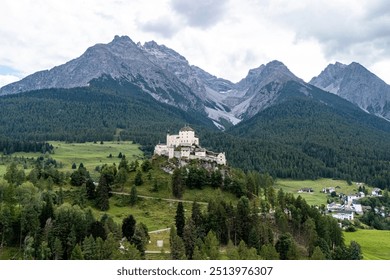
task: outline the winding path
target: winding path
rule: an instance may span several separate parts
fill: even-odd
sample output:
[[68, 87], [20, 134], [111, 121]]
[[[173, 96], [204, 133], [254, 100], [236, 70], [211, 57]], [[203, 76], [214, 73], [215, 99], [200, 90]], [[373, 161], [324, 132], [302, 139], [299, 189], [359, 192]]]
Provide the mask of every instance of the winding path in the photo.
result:
[[[151, 196], [137, 195], [139, 198], [150, 199], [161, 200], [171, 202], [179, 202], [188, 203], [192, 203], [195, 201], [188, 200], [172, 199], [156, 197]], [[124, 195], [128, 196], [130, 195], [129, 193], [121, 192], [112, 192], [114, 191], [110, 192], [113, 194], [120, 195]], [[201, 202], [197, 201], [198, 204], [207, 205], [209, 204], [206, 202]]]

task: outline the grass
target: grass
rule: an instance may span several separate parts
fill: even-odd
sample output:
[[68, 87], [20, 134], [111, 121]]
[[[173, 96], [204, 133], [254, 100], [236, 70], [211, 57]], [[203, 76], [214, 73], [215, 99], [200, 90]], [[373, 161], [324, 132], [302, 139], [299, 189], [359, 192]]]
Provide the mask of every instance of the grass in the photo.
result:
[[368, 230], [363, 230], [361, 229], [355, 232], [344, 232], [345, 243], [348, 245], [353, 240], [359, 243], [361, 247], [363, 255], [363, 259], [368, 260], [390, 260], [390, 231]]
[[19, 249], [20, 248], [12, 247], [2, 247], [4, 248], [0, 248], [0, 260], [9, 260], [20, 259], [22, 258], [22, 254]]
[[[355, 193], [359, 190], [355, 183], [350, 185], [345, 181], [341, 180], [337, 180], [322, 178], [324, 179], [312, 180], [299, 180], [279, 179], [276, 181], [275, 186], [276, 189], [282, 188], [283, 191], [295, 194], [295, 196], [301, 195], [302, 199], [303, 197], [309, 205], [319, 205], [327, 203], [328, 194], [321, 193], [322, 189], [326, 188], [339, 186], [336, 189], [337, 194], [341, 193], [348, 194]], [[302, 188], [311, 188], [315, 191], [312, 193], [297, 193]]]
[[[61, 171], [72, 171], [72, 164], [76, 162], [77, 166], [82, 163], [91, 174], [92, 178], [97, 179], [100, 174], [95, 170], [96, 166], [100, 166], [104, 164], [110, 165], [114, 163], [118, 165], [121, 159], [117, 157], [120, 153], [127, 156], [126, 157], [129, 162], [143, 157], [143, 152], [139, 149], [139, 145], [133, 143], [128, 141], [124, 142], [104, 142], [103, 144], [90, 142], [82, 143], [70, 143], [55, 141], [48, 142], [54, 147], [54, 154], [49, 155], [55, 160], [63, 164]], [[42, 154], [36, 153], [15, 153], [13, 156], [27, 158], [38, 157]], [[0, 176], [3, 172], [3, 166], [0, 166]], [[112, 157], [108, 157], [111, 153]]]
[[[146, 250], [149, 251], [159, 251], [164, 250], [162, 251], [166, 252], [170, 251], [170, 242], [169, 244], [170, 231], [168, 230], [166, 231], [165, 231], [154, 233], [149, 233], [150, 239], [150, 243], [147, 245]], [[158, 240], [162, 240], [163, 242], [163, 246], [162, 248], [157, 246], [157, 242]]]
[[[137, 222], [138, 223], [142, 222], [147, 226], [149, 231], [153, 231], [171, 227], [174, 223], [175, 219], [177, 204], [176, 202], [169, 202], [161, 200], [151, 199], [139, 199], [136, 205], [130, 206], [128, 202], [128, 196], [113, 195], [110, 199], [110, 209], [106, 213], [112, 217], [116, 223], [121, 224], [124, 218], [132, 214]], [[94, 215], [99, 219], [105, 212], [100, 211], [95, 208], [93, 208]], [[190, 204], [185, 204], [184, 207], [186, 212], [190, 213], [192, 205]]]
[[6, 168], [8, 168], [6, 166], [2, 164], [1, 166], [0, 164], [0, 178], [2, 178], [6, 172]]

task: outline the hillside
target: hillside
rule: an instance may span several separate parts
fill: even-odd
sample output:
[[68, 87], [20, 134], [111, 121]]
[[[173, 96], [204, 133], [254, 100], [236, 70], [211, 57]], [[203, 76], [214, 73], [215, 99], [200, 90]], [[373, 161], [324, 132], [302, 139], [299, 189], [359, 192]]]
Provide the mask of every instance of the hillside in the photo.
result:
[[0, 129], [5, 136], [14, 139], [28, 139], [36, 141], [43, 141], [54, 140], [84, 142], [89, 141], [112, 140], [118, 129], [121, 131], [119, 138], [135, 141], [142, 144], [144, 149], [149, 150], [164, 137], [166, 131], [179, 129], [185, 123], [207, 127], [213, 127], [210, 121], [203, 116], [193, 111], [186, 112], [172, 106], [158, 102], [148, 95], [144, 94], [141, 89], [124, 81], [120, 84], [107, 77], [92, 81], [90, 87], [69, 89], [48, 89], [0, 97]]
[[[323, 92], [318, 89], [310, 92], [310, 98], [304, 96], [294, 95], [294, 83], [284, 90], [287, 97], [278, 104], [259, 113], [251, 119], [243, 122], [227, 131], [231, 134], [244, 139], [251, 139], [255, 141], [274, 143], [275, 147], [282, 146], [283, 150], [290, 149], [290, 153], [284, 158], [285, 164], [291, 166], [291, 172], [286, 176], [279, 171], [277, 177], [305, 177], [311, 174], [323, 177], [350, 179], [367, 182], [374, 185], [383, 187], [388, 185], [390, 181], [386, 171], [389, 167], [388, 163], [390, 159], [390, 126], [388, 122], [368, 115], [342, 99]], [[259, 146], [257, 153], [263, 160], [267, 161], [268, 148]], [[307, 166], [303, 169], [299, 168], [302, 159]]]
[[[230, 168], [206, 169], [198, 161], [191, 162], [184, 168], [175, 170], [171, 176], [162, 170], [163, 166], [176, 164], [164, 158], [158, 157], [140, 162], [135, 161], [130, 152], [129, 159], [121, 157], [119, 164], [111, 164], [111, 159], [100, 153], [94, 160], [101, 162], [98, 184], [90, 180], [87, 168], [81, 165], [70, 173], [63, 170], [62, 164], [47, 155], [27, 161], [33, 166], [24, 177], [25, 168], [16, 162], [21, 161], [26, 163], [26, 158], [6, 157], [13, 161], [7, 168], [4, 180], [0, 180], [1, 206], [0, 234], [1, 242], [0, 259], [58, 260], [65, 259], [79, 260], [152, 259], [156, 257], [164, 259], [232, 259], [357, 259], [352, 247], [344, 243], [341, 230], [334, 218], [321, 215], [317, 209], [311, 207], [300, 197], [278, 191], [276, 200], [276, 192], [272, 185], [274, 180], [268, 175], [255, 172], [244, 173], [240, 170]], [[58, 153], [59, 158], [65, 159], [72, 154], [64, 143], [52, 143], [60, 150], [63, 144], [66, 149]], [[101, 143], [91, 144], [81, 144], [79, 148], [88, 149], [94, 154], [101, 150]], [[174, 191], [179, 183], [183, 189], [182, 200]], [[79, 160], [88, 162], [89, 154], [80, 154]], [[163, 248], [156, 246], [156, 241], [163, 239]], [[292, 213], [290, 217], [280, 209], [286, 209]], [[117, 146], [106, 150], [117, 151]], [[225, 178], [217, 175], [224, 172]], [[252, 192], [257, 194], [248, 196]]]
[[368, 114], [343, 99], [314, 87], [291, 81], [283, 84], [275, 100], [275, 104], [224, 132], [218, 131], [210, 120], [204, 115], [192, 110], [187, 112], [175, 107], [158, 102], [139, 88], [125, 81], [119, 82], [107, 77], [92, 81], [90, 87], [70, 89], [53, 89], [36, 91], [0, 97], [0, 129], [8, 138], [38, 141], [58, 140], [76, 142], [111, 140], [115, 137], [124, 140], [131, 140], [141, 145], [148, 156], [152, 154], [155, 145], [161, 141], [165, 142], [166, 131], [177, 131], [187, 123], [194, 127], [201, 140], [201, 145], [211, 150], [225, 151], [229, 165], [247, 170], [257, 170], [270, 173], [273, 177], [303, 179], [314, 179], [322, 177], [361, 181], [383, 188], [390, 184], [389, 172], [390, 148], [390, 126], [388, 122]]

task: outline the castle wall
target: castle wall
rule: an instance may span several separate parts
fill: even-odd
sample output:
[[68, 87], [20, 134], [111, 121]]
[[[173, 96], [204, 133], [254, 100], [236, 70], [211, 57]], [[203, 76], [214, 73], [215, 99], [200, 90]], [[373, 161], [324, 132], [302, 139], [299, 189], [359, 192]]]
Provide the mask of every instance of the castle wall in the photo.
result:
[[[195, 133], [190, 127], [185, 127], [179, 131], [179, 135], [173, 135], [167, 134], [166, 140], [167, 144], [159, 144], [155, 146], [154, 153], [160, 155], [168, 156], [170, 158], [178, 158], [199, 159], [212, 162], [215, 162], [222, 165], [226, 165], [226, 158], [224, 153], [219, 153], [219, 154], [203, 149], [199, 147], [199, 138], [195, 137]], [[196, 145], [197, 147], [193, 146]]]

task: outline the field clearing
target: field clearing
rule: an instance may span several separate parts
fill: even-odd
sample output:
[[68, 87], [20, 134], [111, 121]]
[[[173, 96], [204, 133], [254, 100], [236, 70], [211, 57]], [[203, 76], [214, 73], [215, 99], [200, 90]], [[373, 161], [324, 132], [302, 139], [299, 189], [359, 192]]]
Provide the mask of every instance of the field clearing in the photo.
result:
[[[336, 180], [324, 178], [323, 179], [313, 180], [297, 180], [281, 179], [277, 179], [277, 180], [274, 186], [277, 189], [282, 188], [284, 192], [293, 193], [296, 197], [299, 195], [306, 200], [309, 205], [319, 205], [327, 203], [328, 194], [321, 193], [322, 189], [332, 187], [336, 189], [337, 194], [341, 193], [348, 194], [355, 193], [359, 190], [354, 181], [350, 186], [346, 181], [340, 180]], [[297, 193], [302, 188], [311, 188], [315, 191], [312, 193]], [[340, 188], [336, 188], [337, 186]]]
[[[82, 143], [69, 143], [57, 141], [52, 141], [48, 142], [54, 147], [54, 153], [49, 156], [63, 164], [61, 171], [72, 171], [72, 164], [76, 163], [77, 167], [81, 162], [91, 174], [92, 178], [97, 179], [99, 175], [97, 171], [95, 171], [96, 166], [100, 166], [104, 164], [110, 165], [114, 163], [118, 165], [121, 159], [118, 158], [119, 152], [126, 156], [127, 160], [130, 162], [137, 159], [141, 159], [143, 156], [143, 152], [139, 149], [139, 145], [133, 143], [129, 141], [117, 142], [103, 142], [103, 144], [90, 142]], [[36, 158], [42, 155], [39, 153], [15, 153], [13, 156], [29, 158]], [[0, 166], [0, 175], [2, 171], [2, 166]], [[109, 157], [110, 153], [112, 157]]]
[[390, 260], [390, 231], [370, 230], [364, 230], [360, 229], [355, 232], [344, 232], [345, 243], [348, 245], [353, 240], [359, 243], [361, 247], [363, 255], [363, 259], [368, 260]]
[[[138, 223], [142, 222], [147, 226], [149, 231], [153, 231], [171, 227], [175, 222], [174, 218], [176, 214], [177, 202], [169, 202], [161, 200], [151, 199], [144, 199], [140, 198], [136, 205], [130, 206], [128, 202], [128, 196], [114, 195], [110, 200], [110, 209], [106, 212], [99, 211], [95, 208], [92, 208], [95, 216], [98, 220], [105, 213], [112, 217], [116, 223], [121, 224], [124, 218], [132, 214], [137, 222]], [[190, 204], [184, 204], [185, 213], [190, 213], [192, 205]]]
[[[146, 246], [146, 250], [151, 251], [160, 251], [162, 250], [166, 252], [170, 251], [170, 245], [169, 241], [170, 235], [170, 230], [164, 230], [160, 232], [149, 233], [150, 239], [150, 243]], [[161, 248], [157, 246], [157, 241], [159, 240], [163, 240], [163, 247]]]

